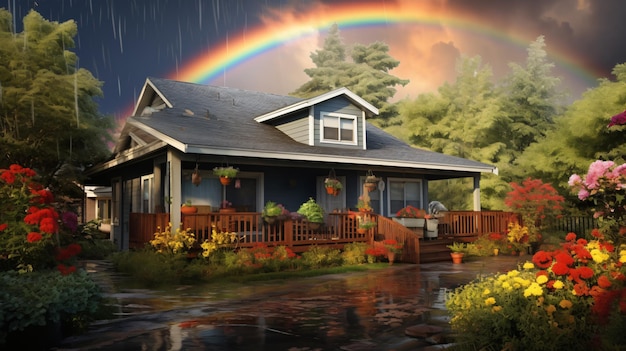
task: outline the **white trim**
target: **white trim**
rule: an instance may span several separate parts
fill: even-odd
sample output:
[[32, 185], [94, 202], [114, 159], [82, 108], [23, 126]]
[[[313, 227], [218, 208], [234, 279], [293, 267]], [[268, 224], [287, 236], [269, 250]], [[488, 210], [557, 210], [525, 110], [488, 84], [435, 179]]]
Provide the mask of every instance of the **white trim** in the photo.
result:
[[[328, 144], [349, 145], [357, 145], [358, 141], [357, 135], [358, 125], [357, 120], [357, 116], [346, 114], [341, 113], [320, 111], [320, 143]], [[336, 117], [339, 121], [338, 132], [338, 136], [340, 140], [325, 139], [324, 134], [324, 117]], [[353, 124], [352, 135], [352, 140], [348, 141], [341, 140], [341, 119], [351, 120]]]
[[140, 146], [144, 146], [148, 144], [142, 139], [132, 132], [129, 132], [128, 135], [132, 140]]
[[366, 116], [364, 112], [362, 112], [362, 117], [361, 115], [362, 121], [362, 138], [363, 142], [362, 147], [363, 150], [367, 150], [366, 126], [367, 124], [366, 120]]
[[142, 102], [144, 98], [144, 94], [145, 94], [148, 87], [150, 87], [154, 92], [160, 96], [165, 103], [167, 107], [172, 108], [173, 104], [165, 97], [165, 95], [160, 92], [149, 78], [147, 78], [146, 81], [143, 86], [136, 104], [133, 110], [132, 116], [136, 116], [140, 111], [138, 111], [138, 109]]
[[310, 146], [314, 146], [315, 144], [315, 131], [314, 127], [315, 123], [314, 114], [315, 110], [313, 105], [309, 107], [308, 126], [308, 132], [309, 130], [308, 137], [309, 141], [308, 141]]
[[378, 115], [379, 111], [378, 109], [363, 99], [346, 88], [343, 87], [312, 98], [298, 102], [280, 109], [256, 117], [254, 121], [261, 122], [265, 122], [282, 116], [289, 113], [294, 112], [336, 97], [344, 94], [349, 99], [374, 115]]

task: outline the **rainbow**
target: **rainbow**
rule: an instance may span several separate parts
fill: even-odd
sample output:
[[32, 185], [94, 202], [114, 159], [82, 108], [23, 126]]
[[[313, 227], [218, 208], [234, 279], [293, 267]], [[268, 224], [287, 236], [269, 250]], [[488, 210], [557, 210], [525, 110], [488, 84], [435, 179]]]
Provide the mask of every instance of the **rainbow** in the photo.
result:
[[[332, 10], [319, 14], [304, 14], [297, 24], [273, 25], [260, 25], [254, 28], [249, 28], [236, 37], [232, 37], [202, 54], [181, 65], [177, 71], [168, 76], [173, 79], [198, 83], [206, 83], [218, 77], [228, 70], [263, 53], [293, 41], [328, 30], [332, 24], [337, 24], [340, 30], [364, 26], [380, 26], [402, 24], [429, 26], [443, 26], [488, 38], [492, 40], [525, 49], [536, 38], [529, 34], [525, 35], [507, 33], [496, 28], [487, 26], [477, 19], [463, 14], [445, 12], [429, 9], [418, 8], [420, 2], [408, 2], [404, 4], [392, 3], [371, 3], [365, 2], [339, 5], [332, 5]], [[601, 70], [594, 67], [568, 52], [548, 47], [548, 53], [551, 59], [568, 72], [590, 86], [594, 85], [598, 77], [602, 76]], [[320, 10], [312, 8], [313, 12]]]

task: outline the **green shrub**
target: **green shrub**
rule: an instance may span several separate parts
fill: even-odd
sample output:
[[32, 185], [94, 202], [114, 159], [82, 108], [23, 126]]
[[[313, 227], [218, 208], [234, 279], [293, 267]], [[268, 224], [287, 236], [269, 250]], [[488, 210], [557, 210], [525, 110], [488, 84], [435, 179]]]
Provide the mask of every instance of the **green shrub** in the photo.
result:
[[331, 267], [340, 265], [343, 263], [340, 250], [327, 247], [315, 246], [311, 246], [307, 251], [303, 252], [302, 257], [303, 263], [306, 267], [311, 268]]
[[100, 260], [105, 259], [115, 252], [117, 252], [117, 249], [115, 245], [111, 240], [105, 239], [96, 239], [90, 240], [84, 239], [86, 240], [79, 240], [77, 244], [80, 244], [82, 248], [81, 252], [76, 256], [80, 259], [93, 260]]
[[352, 243], [345, 245], [341, 254], [342, 259], [344, 264], [349, 265], [354, 265], [366, 263], [366, 257], [365, 252], [368, 247], [367, 243]]
[[41, 271], [24, 274], [19, 274], [13, 271], [0, 273], [0, 326], [0, 346], [4, 343], [9, 335], [31, 326], [42, 326], [52, 323], [61, 323], [68, 330], [79, 330], [85, 328], [87, 323], [91, 320], [97, 311], [101, 298], [99, 289], [95, 282], [82, 269], [72, 274], [64, 275], [56, 271]]
[[142, 249], [144, 250], [119, 252], [112, 255], [111, 259], [115, 266], [116, 270], [133, 276], [135, 283], [142, 286], [153, 287], [168, 284], [172, 284], [181, 283], [184, 276], [183, 271], [187, 264], [187, 259], [185, 255], [164, 255], [148, 249]]

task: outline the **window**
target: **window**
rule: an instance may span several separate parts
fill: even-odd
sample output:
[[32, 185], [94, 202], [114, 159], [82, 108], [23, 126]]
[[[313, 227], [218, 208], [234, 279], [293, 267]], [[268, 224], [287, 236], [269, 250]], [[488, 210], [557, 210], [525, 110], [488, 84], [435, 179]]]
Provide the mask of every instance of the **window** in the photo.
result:
[[152, 207], [152, 193], [154, 175], [150, 175], [141, 177], [141, 211], [144, 213], [151, 213]]
[[326, 142], [339, 143], [356, 144], [356, 117], [350, 115], [331, 113], [322, 113], [321, 128], [321, 141]]
[[422, 201], [421, 180], [411, 179], [389, 179], [389, 208], [390, 216], [394, 216], [401, 209], [409, 205], [419, 208], [423, 208]]

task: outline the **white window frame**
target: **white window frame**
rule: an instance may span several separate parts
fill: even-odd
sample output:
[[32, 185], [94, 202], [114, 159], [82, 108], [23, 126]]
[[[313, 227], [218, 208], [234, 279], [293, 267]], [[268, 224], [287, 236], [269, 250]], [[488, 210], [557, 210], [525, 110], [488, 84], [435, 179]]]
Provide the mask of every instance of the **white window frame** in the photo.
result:
[[[152, 213], [153, 203], [154, 203], [153, 196], [154, 179], [154, 175], [149, 175], [141, 177], [141, 196], [140, 194], [141, 202], [141, 207], [142, 213]], [[145, 189], [144, 185], [147, 180], [148, 184], [148, 189]], [[146, 207], [145, 200], [147, 200], [147, 209]], [[147, 199], [145, 198], [146, 194], [147, 190]]]
[[[357, 145], [357, 128], [358, 130], [357, 116], [346, 114], [331, 112], [320, 112], [320, 142], [323, 143], [337, 144], [348, 145]], [[324, 135], [324, 121], [326, 117], [336, 118], [339, 119], [338, 134], [340, 140], [326, 139]], [[352, 140], [345, 141], [341, 140], [341, 120], [343, 119], [352, 121], [353, 126], [352, 135]]]
[[[387, 178], [387, 187], [388, 191], [387, 196], [387, 201], [388, 217], [395, 217], [396, 212], [391, 210], [391, 200], [392, 202], [391, 193], [391, 183], [414, 183], [418, 184], [418, 189], [420, 189], [419, 200], [421, 208], [424, 208], [424, 197], [423, 180], [414, 178]], [[406, 195], [403, 199], [404, 203], [404, 208], [406, 205]], [[404, 193], [406, 194], [406, 188]]]

